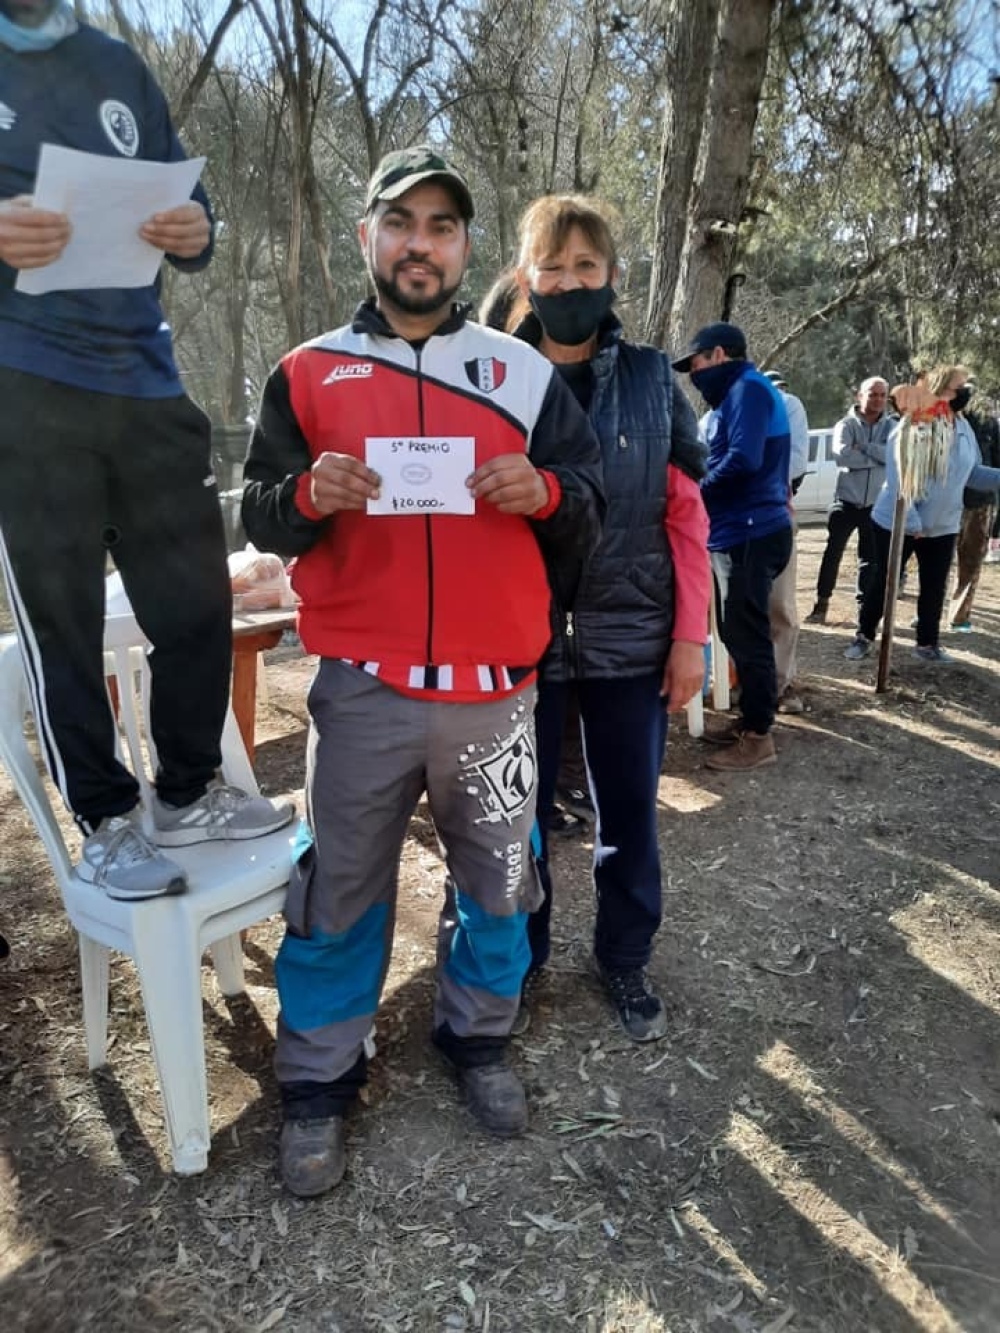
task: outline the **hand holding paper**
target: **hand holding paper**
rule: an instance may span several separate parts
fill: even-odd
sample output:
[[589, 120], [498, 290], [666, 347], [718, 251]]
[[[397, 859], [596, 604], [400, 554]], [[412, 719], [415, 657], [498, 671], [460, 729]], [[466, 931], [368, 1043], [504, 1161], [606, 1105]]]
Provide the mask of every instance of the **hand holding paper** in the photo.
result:
[[50, 264], [61, 255], [70, 238], [71, 230], [69, 220], [65, 214], [35, 208], [31, 196], [18, 196], [0, 202], [0, 259], [15, 269], [32, 269]]
[[[62, 253], [42, 267], [20, 268], [16, 289], [35, 295], [56, 290], [142, 287], [154, 283], [165, 248], [142, 232], [152, 225], [152, 235], [190, 247], [207, 224], [203, 209], [189, 200], [206, 159], [164, 163], [91, 154], [46, 144], [41, 151], [33, 201], [35, 209], [67, 214], [72, 231]], [[208, 235], [198, 250], [171, 251], [183, 257], [191, 257], [203, 248]]]
[[167, 253], [183, 259], [194, 258], [201, 254], [209, 242], [212, 228], [204, 208], [199, 202], [192, 200], [179, 207], [155, 214], [140, 228], [140, 236], [150, 244]]

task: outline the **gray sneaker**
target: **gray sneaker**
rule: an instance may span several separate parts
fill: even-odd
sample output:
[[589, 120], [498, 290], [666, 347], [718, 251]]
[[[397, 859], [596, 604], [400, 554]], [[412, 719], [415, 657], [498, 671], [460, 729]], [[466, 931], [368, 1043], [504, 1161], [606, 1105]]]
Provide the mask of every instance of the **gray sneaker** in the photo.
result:
[[136, 901], [161, 896], [183, 893], [187, 888], [186, 874], [181, 867], [161, 854], [141, 831], [136, 812], [125, 815], [110, 817], [102, 821], [97, 830], [84, 841], [81, 859], [75, 870], [79, 878], [100, 888], [111, 898], [126, 901]]
[[345, 1138], [345, 1122], [341, 1115], [319, 1119], [287, 1121], [282, 1125], [279, 1149], [279, 1166], [283, 1182], [292, 1193], [300, 1197], [313, 1197], [326, 1192], [338, 1184], [344, 1175], [346, 1163]]
[[941, 665], [952, 665], [956, 662], [954, 657], [938, 646], [915, 646], [912, 651], [912, 656], [916, 659], [923, 662]]
[[210, 786], [200, 799], [184, 807], [175, 808], [153, 796], [153, 815], [156, 842], [162, 846], [183, 846], [221, 839], [244, 840], [260, 837], [280, 829], [290, 822], [294, 814], [294, 806], [289, 803], [276, 804], [262, 797], [252, 797], [239, 788], [223, 784]]
[[844, 654], [845, 659], [853, 661], [861, 660], [867, 657], [871, 651], [872, 645], [872, 641], [868, 640], [863, 634], [858, 633], [845, 651]]

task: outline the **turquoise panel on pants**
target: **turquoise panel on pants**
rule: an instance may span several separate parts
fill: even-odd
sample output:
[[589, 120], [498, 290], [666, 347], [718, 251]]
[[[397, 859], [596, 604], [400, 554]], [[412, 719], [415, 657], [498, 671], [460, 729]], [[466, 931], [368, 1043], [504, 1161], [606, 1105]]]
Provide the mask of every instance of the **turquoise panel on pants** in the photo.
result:
[[530, 952], [527, 939], [527, 912], [517, 912], [503, 917], [491, 914], [459, 890], [455, 895], [457, 922], [445, 968], [450, 977], [461, 987], [481, 990], [494, 995], [507, 998], [518, 995], [530, 960]]
[[340, 934], [327, 934], [316, 929], [306, 938], [287, 932], [276, 957], [275, 973], [284, 1024], [293, 1031], [304, 1032], [371, 1014], [377, 1009], [385, 952], [385, 939], [389, 906], [381, 902], [370, 907], [354, 925]]

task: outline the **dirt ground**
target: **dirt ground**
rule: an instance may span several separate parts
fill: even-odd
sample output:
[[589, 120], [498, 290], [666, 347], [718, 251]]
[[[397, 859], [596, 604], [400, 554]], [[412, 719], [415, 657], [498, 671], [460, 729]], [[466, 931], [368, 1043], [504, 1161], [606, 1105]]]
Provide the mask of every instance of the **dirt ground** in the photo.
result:
[[[651, 971], [673, 1011], [669, 1039], [638, 1048], [619, 1035], [587, 970], [592, 920], [589, 837], [558, 845], [556, 945], [534, 1024], [512, 1053], [529, 1089], [533, 1126], [524, 1141], [498, 1144], [476, 1131], [428, 1044], [434, 933], [442, 873], [426, 811], [418, 812], [405, 850], [396, 945], [366, 1102], [351, 1124], [348, 1178], [328, 1198], [304, 1204], [283, 1193], [275, 1172], [276, 1091], [270, 1061], [276, 1008], [272, 966], [280, 923], [258, 926], [247, 945], [247, 997], [224, 1002], [207, 962], [203, 973], [213, 1141], [208, 1173], [184, 1180], [170, 1175], [156, 1083], [135, 975], [125, 959], [112, 966], [110, 1066], [91, 1077], [86, 1068], [76, 951], [39, 844], [11, 789], [0, 780], [0, 924], [14, 951], [0, 975], [0, 1327], [12, 1330], [436, 1333], [440, 1330], [614, 1333], [916, 1333], [995, 1333], [1000, 1326], [1000, 948], [1000, 565], [985, 568], [972, 636], [947, 638], [959, 664], [934, 670], [910, 660], [911, 631], [901, 630], [889, 693], [874, 694], [874, 664], [843, 661], [852, 607], [846, 566], [829, 627], [803, 627], [800, 655], [807, 713], [780, 723], [778, 766], [744, 777], [710, 774], [702, 746], [676, 724], [660, 790], [665, 919]], [[285, 647], [269, 655], [258, 767], [267, 791], [301, 793], [308, 661]], [[800, 608], [807, 611], [824, 532], [810, 527], [800, 537]]]

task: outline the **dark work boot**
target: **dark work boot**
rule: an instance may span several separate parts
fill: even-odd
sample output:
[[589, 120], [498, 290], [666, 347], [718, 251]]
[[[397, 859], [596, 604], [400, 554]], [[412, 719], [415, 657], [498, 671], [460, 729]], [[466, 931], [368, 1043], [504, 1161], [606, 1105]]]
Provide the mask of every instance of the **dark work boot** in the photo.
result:
[[805, 623], [816, 624], [825, 624], [829, 605], [829, 598], [817, 598], [812, 610], [805, 619]]
[[456, 1067], [456, 1074], [469, 1110], [484, 1128], [498, 1137], [518, 1137], [526, 1131], [528, 1118], [526, 1099], [522, 1084], [514, 1071], [501, 1061], [469, 1067]]
[[346, 1164], [344, 1117], [334, 1116], [328, 1118], [287, 1121], [282, 1125], [279, 1150], [279, 1164], [283, 1182], [292, 1193], [300, 1197], [310, 1197], [322, 1194], [336, 1186], [343, 1177]]

